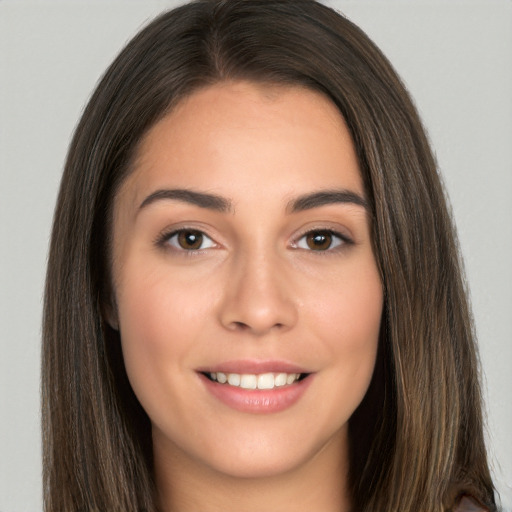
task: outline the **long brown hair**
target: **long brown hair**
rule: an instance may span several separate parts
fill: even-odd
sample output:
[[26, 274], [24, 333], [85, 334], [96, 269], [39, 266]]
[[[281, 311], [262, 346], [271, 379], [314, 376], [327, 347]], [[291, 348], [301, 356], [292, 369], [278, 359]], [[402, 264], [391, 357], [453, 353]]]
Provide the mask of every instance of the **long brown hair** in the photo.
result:
[[243, 80], [305, 86], [325, 94], [337, 105], [352, 134], [370, 206], [374, 249], [383, 282], [385, 302], [378, 359], [370, 389], [350, 421], [350, 490], [354, 511], [438, 512], [450, 509], [461, 494], [469, 493], [492, 511], [496, 508], [484, 445], [477, 355], [455, 234], [432, 153], [417, 113], [406, 90], [385, 57], [359, 28], [332, 10], [312, 0], [199, 0], [161, 15], [135, 37], [110, 66], [87, 105], [70, 146], [55, 213], [46, 285], [43, 338], [42, 389], [45, 511], [52, 512], [90, 511], [155, 511], [150, 421], [131, 390], [124, 368], [118, 333], [102, 319], [110, 300], [110, 228], [113, 199], [121, 181], [128, 175], [141, 137], [180, 100], [197, 89], [223, 80]]

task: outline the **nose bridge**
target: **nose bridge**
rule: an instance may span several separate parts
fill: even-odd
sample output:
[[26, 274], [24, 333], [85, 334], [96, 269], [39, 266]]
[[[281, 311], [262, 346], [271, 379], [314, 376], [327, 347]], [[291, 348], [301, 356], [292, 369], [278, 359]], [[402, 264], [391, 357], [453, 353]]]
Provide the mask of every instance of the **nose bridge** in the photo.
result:
[[265, 244], [254, 243], [233, 257], [223, 302], [221, 314], [221, 321], [228, 329], [246, 330], [259, 335], [275, 329], [285, 330], [293, 325], [296, 320], [296, 309], [291, 292], [292, 282], [286, 278], [286, 259], [276, 250]]

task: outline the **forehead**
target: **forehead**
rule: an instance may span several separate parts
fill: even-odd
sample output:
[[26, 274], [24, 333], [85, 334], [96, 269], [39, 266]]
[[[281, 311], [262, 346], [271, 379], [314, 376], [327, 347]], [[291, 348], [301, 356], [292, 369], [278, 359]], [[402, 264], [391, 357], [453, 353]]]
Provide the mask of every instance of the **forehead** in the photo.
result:
[[228, 82], [203, 88], [183, 100], [168, 114], [151, 128], [140, 143], [132, 172], [121, 187], [120, 196], [130, 195], [132, 201], [138, 202], [155, 187], [172, 186], [199, 188], [221, 193], [229, 193], [230, 185], [243, 185], [247, 193], [253, 190], [278, 186], [276, 179], [288, 184], [289, 192], [302, 193], [295, 188], [338, 188], [342, 185], [359, 193], [363, 192], [357, 159], [349, 131], [342, 116], [334, 104], [324, 95], [304, 88], [256, 84], [248, 82]]

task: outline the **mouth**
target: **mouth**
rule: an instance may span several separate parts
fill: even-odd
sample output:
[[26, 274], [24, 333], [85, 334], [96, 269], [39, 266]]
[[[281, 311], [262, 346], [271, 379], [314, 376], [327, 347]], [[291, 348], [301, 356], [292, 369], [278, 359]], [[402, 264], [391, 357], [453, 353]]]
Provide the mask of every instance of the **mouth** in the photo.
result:
[[270, 372], [266, 373], [255, 374], [243, 373], [230, 373], [217, 371], [219, 372], [199, 372], [209, 380], [222, 385], [236, 387], [246, 390], [271, 390], [277, 388], [281, 388], [293, 385], [307, 378], [311, 374], [307, 373], [287, 373], [283, 372], [275, 373]]
[[297, 365], [283, 361], [269, 360], [265, 361], [245, 360], [239, 361], [226, 361], [214, 367], [202, 368], [196, 370], [207, 391], [216, 399], [231, 408], [244, 413], [265, 414], [282, 412], [296, 404], [307, 391], [314, 379], [315, 373], [306, 372]]

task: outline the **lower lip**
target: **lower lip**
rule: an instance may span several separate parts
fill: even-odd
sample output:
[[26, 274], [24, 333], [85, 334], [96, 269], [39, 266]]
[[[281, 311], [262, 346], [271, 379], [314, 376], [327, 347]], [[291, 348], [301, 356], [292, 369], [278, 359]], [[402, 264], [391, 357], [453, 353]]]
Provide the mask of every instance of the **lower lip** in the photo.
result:
[[231, 408], [242, 412], [251, 413], [275, 413], [283, 411], [294, 405], [302, 396], [305, 392], [313, 378], [311, 374], [305, 378], [293, 384], [275, 388], [268, 390], [249, 390], [234, 386], [219, 383], [211, 380], [202, 374], [199, 374], [202, 381], [209, 392], [220, 401]]

